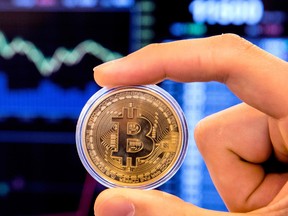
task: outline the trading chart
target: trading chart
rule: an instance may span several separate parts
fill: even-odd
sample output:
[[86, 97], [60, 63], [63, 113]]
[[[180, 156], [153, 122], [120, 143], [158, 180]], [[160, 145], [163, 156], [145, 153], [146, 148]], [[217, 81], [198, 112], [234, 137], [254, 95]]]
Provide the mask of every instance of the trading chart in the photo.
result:
[[[287, 3], [283, 0], [273, 1], [247, 0], [173, 0], [169, 1], [153, 0], [20, 0], [2, 0], [0, 4], [0, 215], [93, 215], [93, 204], [96, 197], [104, 188], [87, 174], [78, 157], [75, 142], [75, 129], [78, 117], [84, 104], [100, 87], [94, 82], [92, 69], [101, 63], [124, 56], [150, 43], [204, 37], [229, 32], [241, 35], [260, 47], [285, 60], [288, 60], [287, 17]], [[183, 165], [174, 177], [158, 189], [174, 194], [193, 204], [210, 209], [227, 210], [214, 186], [201, 156], [198, 151], [193, 138], [193, 130], [198, 121], [206, 116], [241, 102], [224, 85], [217, 83], [177, 83], [170, 80], [158, 84], [166, 90], [178, 101], [186, 116], [190, 133], [188, 154]]]
[[0, 14], [0, 107], [0, 140], [1, 144], [0, 159], [1, 163], [0, 182], [0, 214], [8, 215], [27, 214], [33, 215], [64, 213], [71, 212], [71, 216], [77, 212], [81, 215], [87, 215], [96, 196], [103, 188], [96, 183], [90, 176], [86, 174], [77, 157], [74, 135], [76, 121], [83, 106], [91, 95], [99, 89], [93, 80], [93, 67], [99, 64], [119, 57], [128, 53], [130, 46], [130, 35], [131, 3], [127, 2], [120, 5], [101, 5], [94, 9], [74, 7], [69, 7], [64, 5], [43, 4], [30, 5], [19, 2], [15, 5], [7, 4]]

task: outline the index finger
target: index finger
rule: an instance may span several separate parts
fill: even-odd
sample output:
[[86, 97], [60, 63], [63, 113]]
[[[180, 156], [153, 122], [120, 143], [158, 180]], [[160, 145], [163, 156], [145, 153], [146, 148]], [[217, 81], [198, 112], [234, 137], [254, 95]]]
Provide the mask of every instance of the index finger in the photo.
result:
[[287, 116], [288, 112], [288, 98], [286, 94], [288, 91], [288, 67], [286, 62], [275, 57], [260, 49], [244, 39], [232, 34], [225, 34], [221, 35], [200, 39], [192, 39], [160, 44], [153, 44], [143, 48], [121, 59], [106, 63], [94, 68], [94, 76], [97, 83], [103, 86], [131, 85], [148, 84], [157, 83], [165, 79], [169, 79], [182, 82], [209, 81], [218, 81], [227, 85], [240, 99], [259, 110], [268, 114], [276, 118], [281, 118]]

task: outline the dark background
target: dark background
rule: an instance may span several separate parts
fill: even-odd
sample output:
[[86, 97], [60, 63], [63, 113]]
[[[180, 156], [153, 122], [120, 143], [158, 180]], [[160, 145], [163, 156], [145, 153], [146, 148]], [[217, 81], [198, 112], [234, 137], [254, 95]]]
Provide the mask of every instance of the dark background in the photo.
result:
[[[52, 57], [57, 48], [61, 47], [72, 52], [82, 41], [90, 40], [99, 44], [118, 55], [126, 55], [152, 42], [162, 42], [181, 39], [202, 37], [229, 32], [236, 33], [250, 40], [257, 45], [287, 61], [287, 4], [284, 0], [272, 1], [263, 1], [263, 17], [259, 23], [252, 25], [243, 24], [238, 26], [231, 24], [226, 25], [202, 23], [195, 23], [189, 10], [189, 6], [192, 0], [175, 0], [163, 1], [159, 0], [119, 1], [90, 1], [90, 5], [83, 5], [85, 1], [58, 1], [54, 0], [22, 1], [5, 0], [0, 2], [0, 31], [5, 35], [0, 42], [0, 215], [93, 215], [93, 201], [104, 188], [89, 176], [79, 160], [74, 139], [77, 120], [82, 108], [91, 95], [99, 89], [93, 79], [93, 67], [107, 60], [88, 53], [70, 66], [64, 64], [52, 74], [46, 75], [35, 66], [28, 58], [28, 54], [18, 51], [11, 57], [6, 56], [9, 50], [24, 44], [32, 44], [35, 50], [41, 51], [46, 60]], [[191, 169], [182, 168], [172, 179], [158, 189], [169, 192], [202, 207], [219, 210], [227, 210], [212, 183], [204, 163], [200, 161], [198, 165], [192, 163], [197, 159], [189, 157], [186, 162], [191, 164]], [[202, 91], [197, 86], [191, 91], [199, 92], [198, 96], [206, 99], [201, 110], [198, 119], [240, 102], [226, 87], [215, 83], [201, 84]], [[183, 108], [187, 116], [199, 114], [194, 110], [185, 108], [187, 88], [181, 84], [167, 81], [159, 85], [171, 93]], [[248, 4], [255, 1], [242, 0]], [[35, 56], [32, 51], [29, 56]], [[190, 141], [193, 146], [193, 136]], [[192, 195], [187, 195], [190, 189]], [[185, 187], [191, 183], [191, 187]]]

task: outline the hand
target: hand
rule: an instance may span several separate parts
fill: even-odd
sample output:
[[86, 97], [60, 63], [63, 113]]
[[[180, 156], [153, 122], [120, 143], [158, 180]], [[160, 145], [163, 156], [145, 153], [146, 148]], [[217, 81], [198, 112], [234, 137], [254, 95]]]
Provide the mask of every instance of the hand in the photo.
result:
[[[246, 215], [288, 215], [288, 98], [288, 67], [287, 63], [271, 55], [238, 36], [231, 34], [205, 38], [150, 45], [124, 58], [103, 64], [94, 69], [94, 76], [97, 83], [103, 86], [108, 86], [157, 83], [165, 79], [169, 79], [182, 82], [205, 81], [217, 81], [225, 84], [241, 99], [243, 103], [206, 118], [198, 123], [195, 132], [195, 139], [216, 187], [228, 208], [232, 212], [250, 212]], [[170, 215], [215, 215], [239, 215], [236, 213], [217, 212], [199, 208], [191, 204], [186, 203], [175, 197], [159, 191], [144, 191], [128, 189], [109, 189], [100, 194], [95, 203], [95, 211], [97, 215], [135, 215], [139, 216]]]

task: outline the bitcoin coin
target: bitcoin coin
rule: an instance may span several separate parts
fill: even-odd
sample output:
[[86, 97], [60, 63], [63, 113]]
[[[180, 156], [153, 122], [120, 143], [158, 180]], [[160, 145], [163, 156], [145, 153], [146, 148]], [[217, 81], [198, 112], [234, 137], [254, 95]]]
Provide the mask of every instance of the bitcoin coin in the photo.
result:
[[186, 121], [182, 111], [180, 107], [172, 96], [156, 85], [149, 85], [145, 86], [133, 86], [119, 87], [110, 89], [104, 88], [94, 94], [88, 101], [84, 107], [79, 117], [76, 129], [76, 143], [79, 156], [84, 166], [91, 175], [100, 183], [107, 187], [123, 187], [147, 189], [151, 189], [160, 186], [174, 175], [182, 163], [187, 149], [187, 139], [188, 135]]

